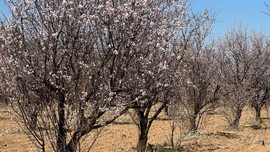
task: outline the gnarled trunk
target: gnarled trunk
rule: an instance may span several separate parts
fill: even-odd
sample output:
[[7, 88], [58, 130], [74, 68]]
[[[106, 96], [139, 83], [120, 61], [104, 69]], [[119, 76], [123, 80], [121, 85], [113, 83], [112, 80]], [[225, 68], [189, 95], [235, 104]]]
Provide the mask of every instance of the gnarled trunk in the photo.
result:
[[140, 120], [139, 129], [139, 134], [137, 146], [137, 151], [140, 152], [145, 152], [147, 148], [148, 134], [147, 118], [144, 117], [143, 119], [141, 116]]
[[65, 119], [66, 121], [65, 116], [65, 109], [64, 102], [65, 104], [65, 100], [62, 96], [62, 100], [61, 98], [59, 105], [58, 103], [58, 113], [59, 117], [58, 128], [57, 145], [57, 152], [62, 152], [66, 151], [66, 143], [67, 135], [67, 131], [65, 127], [65, 122], [66, 124]]
[[140, 152], [145, 152], [147, 148], [148, 134], [148, 133], [147, 129], [140, 129], [139, 132], [139, 137], [137, 145], [137, 151]]
[[190, 116], [190, 131], [194, 133], [196, 133], [198, 129], [198, 127], [197, 118], [201, 108], [200, 109], [200, 104], [198, 103], [197, 102], [194, 106], [194, 110], [193, 115]]
[[235, 117], [231, 125], [231, 126], [238, 127], [239, 125], [240, 120], [242, 113], [243, 108], [241, 107], [237, 107], [237, 111], [236, 112]]
[[256, 112], [256, 121], [260, 123], [262, 122], [261, 117], [261, 107], [258, 105], [254, 107], [254, 108]]
[[68, 144], [66, 150], [66, 152], [76, 152], [77, 150], [77, 149], [79, 142], [80, 138], [79, 133], [74, 133], [73, 137], [72, 138]]
[[38, 117], [38, 113], [35, 111], [31, 114], [31, 119], [30, 126], [34, 131], [37, 127]]
[[197, 128], [198, 129], [196, 121], [197, 115], [194, 114], [191, 118], [190, 116], [190, 131], [194, 133], [197, 132]]

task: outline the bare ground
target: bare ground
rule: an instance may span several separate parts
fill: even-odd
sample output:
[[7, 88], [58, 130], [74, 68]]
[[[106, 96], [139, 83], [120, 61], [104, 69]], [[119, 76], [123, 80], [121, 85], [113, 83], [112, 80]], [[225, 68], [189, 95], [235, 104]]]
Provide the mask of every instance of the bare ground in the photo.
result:
[[[182, 150], [192, 152], [202, 151], [231, 152], [245, 152], [249, 151], [266, 152], [270, 151], [270, 119], [267, 119], [266, 111], [263, 111], [262, 115], [265, 119], [261, 125], [257, 125], [254, 120], [254, 112], [246, 109], [241, 120], [239, 129], [229, 128], [223, 116], [219, 114], [209, 115], [197, 134], [188, 134], [182, 142]], [[108, 126], [103, 129], [98, 139], [92, 147], [91, 151], [98, 152], [131, 152], [135, 150], [137, 139], [137, 129], [128, 116], [123, 116], [115, 123]], [[0, 106], [0, 152], [29, 152], [38, 151], [29, 139], [27, 134], [23, 132], [17, 123], [19, 119], [11, 114], [4, 108]], [[166, 117], [162, 115], [153, 125], [149, 137], [149, 144], [157, 146], [164, 146], [169, 145], [170, 129], [170, 121], [164, 118]], [[82, 146], [91, 144], [90, 137], [88, 137], [82, 144]]]

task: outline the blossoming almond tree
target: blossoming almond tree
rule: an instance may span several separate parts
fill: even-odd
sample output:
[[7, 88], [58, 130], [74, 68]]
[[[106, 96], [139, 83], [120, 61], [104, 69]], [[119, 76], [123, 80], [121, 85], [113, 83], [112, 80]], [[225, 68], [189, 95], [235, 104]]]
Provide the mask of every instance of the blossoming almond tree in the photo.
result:
[[1, 79], [0, 84], [0, 104], [5, 104], [9, 102], [7, 102], [8, 100], [8, 96], [7, 92], [9, 92], [10, 91], [8, 86], [12, 84], [9, 83], [13, 82], [10, 80], [12, 79], [11, 75], [8, 74], [10, 69], [8, 67], [8, 59], [4, 54], [0, 53], [0, 81]]
[[132, 76], [135, 76], [135, 78], [129, 80], [133, 81], [129, 83], [131, 88], [129, 93], [133, 98], [134, 96], [136, 101], [136, 106], [130, 114], [134, 122], [138, 128], [139, 138], [138, 136], [137, 151], [144, 152], [146, 149], [148, 138], [148, 134], [151, 127], [153, 123], [158, 116], [169, 102], [169, 97], [171, 94], [173, 87], [173, 78], [175, 75], [174, 73], [176, 69], [175, 66], [175, 62], [178, 62], [177, 57], [178, 55], [173, 52], [170, 53], [159, 50], [149, 57], [147, 61], [138, 60], [138, 63], [134, 65]]
[[258, 33], [253, 32], [250, 37], [250, 40], [252, 52], [251, 56], [253, 57], [252, 61], [251, 72], [251, 84], [252, 82], [251, 88], [253, 91], [251, 101], [251, 107], [255, 108], [256, 114], [256, 121], [260, 123], [261, 121], [262, 123], [261, 116], [261, 110], [264, 105], [269, 101], [270, 96], [269, 92], [270, 86], [269, 78], [270, 76], [269, 65], [268, 67], [270, 60], [269, 52], [270, 54], [269, 39], [264, 34]]
[[246, 29], [241, 26], [235, 27], [226, 33], [225, 37], [221, 40], [218, 46], [220, 52], [220, 56], [219, 63], [221, 74], [220, 80], [222, 87], [222, 102], [224, 103], [225, 111], [224, 109], [226, 119], [227, 119], [231, 126], [238, 127], [244, 106], [246, 106], [252, 94], [253, 90], [250, 89], [251, 83], [250, 79], [251, 77], [250, 73], [252, 65], [253, 57], [251, 54], [250, 43], [248, 33]]
[[[167, 104], [169, 102], [168, 97], [173, 88], [172, 85], [175, 76], [179, 76], [174, 73], [177, 68], [176, 67], [179, 61], [180, 52], [176, 49], [179, 45], [179, 35], [178, 33], [180, 28], [183, 23], [182, 20], [185, 16], [185, 1], [175, 1], [173, 2], [159, 3], [161, 12], [157, 18], [163, 18], [163, 22], [167, 24], [159, 23], [155, 25], [154, 22], [150, 23], [150, 27], [155, 27], [156, 28], [155, 32], [145, 35], [149, 40], [157, 42], [154, 44], [141, 49], [148, 50], [136, 55], [138, 56], [135, 61], [131, 66], [126, 78], [124, 81], [126, 88], [129, 88], [127, 92], [134, 104], [132, 117], [133, 121], [137, 125], [139, 134], [137, 146], [137, 151], [145, 152], [148, 139], [148, 134], [153, 122], [158, 116]], [[156, 106], [156, 110], [152, 109]], [[174, 20], [178, 18], [177, 22]]]
[[[180, 1], [162, 1], [140, 0], [135, 1], [105, 0], [98, 1], [86, 0], [79, 1], [65, 0], [53, 1], [31, 0], [9, 1], [11, 17], [3, 21], [1, 25], [0, 38], [4, 43], [1, 47], [8, 55], [10, 63], [16, 74], [14, 81], [16, 85], [12, 100], [13, 107], [21, 117], [26, 127], [30, 132], [34, 143], [45, 152], [48, 142], [54, 151], [76, 151], [82, 137], [90, 133], [95, 129], [102, 127], [112, 122], [131, 107], [135, 107], [143, 101], [135, 99], [144, 98], [142, 94], [154, 91], [147, 87], [139, 94], [131, 94], [132, 79], [137, 79], [138, 73], [131, 77], [134, 71], [140, 68], [133, 69], [139, 61], [144, 64], [145, 73], [148, 67], [147, 63], [151, 57], [157, 55], [157, 50], [164, 52], [174, 45], [173, 40], [177, 40], [177, 30], [183, 26], [182, 18], [185, 14], [185, 8]], [[134, 81], [140, 86], [146, 86], [145, 81]], [[159, 60], [158, 64], [164, 63], [161, 67], [167, 63]]]
[[208, 111], [217, 103], [220, 87], [217, 80], [219, 75], [216, 71], [217, 70], [214, 43], [207, 43], [208, 36], [211, 33], [212, 27], [215, 21], [215, 16], [211, 14], [206, 10], [204, 12], [196, 14], [192, 14], [185, 20], [188, 28], [183, 28], [180, 33], [181, 37], [181, 48], [184, 53], [182, 61], [182, 66], [178, 67], [182, 74], [182, 79], [177, 82], [178, 88], [175, 89], [176, 95], [174, 101], [175, 101], [174, 105], [177, 110], [177, 106], [183, 107], [187, 113], [188, 118], [190, 127], [189, 128], [191, 132], [196, 132], [201, 122], [201, 119], [204, 113]]

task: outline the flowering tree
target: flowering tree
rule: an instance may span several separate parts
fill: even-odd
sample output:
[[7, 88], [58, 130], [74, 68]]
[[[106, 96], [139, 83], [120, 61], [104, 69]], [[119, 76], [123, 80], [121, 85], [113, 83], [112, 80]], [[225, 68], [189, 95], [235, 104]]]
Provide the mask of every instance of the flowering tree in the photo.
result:
[[[149, 50], [137, 55], [135, 62], [131, 65], [129, 73], [124, 82], [127, 89], [127, 93], [134, 102], [134, 106], [131, 113], [131, 117], [138, 128], [139, 135], [138, 139], [137, 150], [141, 152], [145, 152], [148, 139], [148, 133], [154, 121], [169, 102], [168, 97], [173, 88], [172, 86], [175, 75], [175, 71], [179, 61], [180, 61], [178, 48], [179, 44], [179, 37], [178, 32], [180, 28], [179, 24], [184, 26], [182, 20], [185, 15], [185, 2], [179, 1], [172, 2], [162, 2], [161, 1], [159, 11], [163, 12], [158, 17], [164, 20], [156, 25], [153, 22], [153, 27], [158, 29], [154, 33], [150, 33], [145, 36], [155, 42], [155, 45], [140, 49]], [[153, 106], [157, 108], [157, 110], [153, 110]], [[149, 27], [152, 27], [151, 23]]]
[[264, 105], [269, 101], [270, 97], [270, 84], [269, 79], [270, 75], [269, 66], [268, 66], [270, 62], [269, 54], [270, 56], [269, 40], [267, 37], [262, 34], [260, 34], [253, 32], [251, 36], [250, 35], [251, 42], [252, 58], [253, 56], [251, 71], [251, 84], [252, 82], [251, 88], [253, 91], [251, 101], [251, 106], [255, 109], [256, 113], [256, 121], [261, 122], [261, 110]]
[[9, 88], [8, 86], [9, 84], [7, 83], [12, 82], [10, 79], [11, 78], [9, 74], [8, 73], [8, 68], [7, 59], [5, 55], [1, 53], [0, 54], [0, 87], [1, 85], [0, 90], [0, 104], [5, 103], [7, 103], [8, 97], [7, 92], [9, 91], [8, 88]]
[[177, 95], [175, 100], [176, 102], [174, 106], [179, 106], [184, 107], [185, 111], [187, 111], [190, 125], [190, 130], [194, 132], [197, 131], [199, 125], [201, 120], [202, 115], [212, 107], [217, 102], [218, 98], [219, 86], [217, 81], [218, 74], [216, 71], [217, 67], [214, 52], [214, 47], [213, 43], [206, 44], [207, 38], [210, 33], [215, 20], [214, 19], [214, 15], [209, 14], [206, 10], [205, 12], [197, 14], [191, 14], [186, 20], [187, 28], [183, 28], [180, 33], [181, 37], [181, 48], [184, 53], [182, 61], [182, 66], [178, 67], [182, 74], [182, 79], [178, 80], [178, 88], [175, 88], [176, 94]]
[[169, 53], [164, 50], [159, 50], [149, 56], [147, 54], [149, 60], [147, 61], [138, 60], [137, 64], [134, 64], [134, 70], [131, 76], [136, 78], [131, 79], [130, 86], [130, 92], [130, 96], [137, 97], [133, 100], [137, 101], [134, 109], [130, 113], [131, 116], [135, 124], [137, 125], [139, 134], [137, 147], [138, 151], [143, 152], [147, 149], [146, 148], [148, 137], [148, 133], [154, 121], [162, 111], [169, 102], [171, 93], [174, 89], [173, 87], [175, 72], [176, 68], [175, 61], [179, 61], [177, 54], [171, 50]]
[[221, 40], [218, 47], [221, 55], [219, 60], [219, 64], [221, 73], [220, 81], [222, 85], [222, 102], [224, 103], [225, 111], [224, 109], [225, 115], [231, 126], [238, 127], [239, 123], [243, 109], [250, 99], [252, 91], [250, 88], [251, 84], [250, 78], [250, 74], [252, 63], [252, 58], [249, 39], [247, 31], [240, 26], [238, 28], [234, 28], [226, 33], [225, 37]]
[[[2, 22], [0, 34], [0, 38], [4, 43], [1, 47], [9, 57], [10, 63], [16, 74], [16, 85], [12, 100], [13, 106], [21, 117], [26, 127], [31, 133], [36, 145], [45, 152], [46, 138], [54, 151], [76, 151], [81, 138], [97, 128], [102, 127], [112, 122], [131, 107], [136, 107], [140, 104], [148, 105], [143, 102], [146, 94], [156, 90], [146, 87], [145, 81], [151, 76], [152, 69], [147, 74], [147, 69], [152, 68], [146, 63], [151, 62], [151, 56], [157, 56], [159, 52], [165, 52], [174, 45], [173, 40], [177, 40], [177, 30], [183, 26], [182, 18], [185, 13], [185, 8], [180, 1], [147, 1], [143, 0], [133, 1], [104, 0], [100, 1], [85, 0], [81, 1], [64, 0], [56, 1], [23, 0], [10, 2], [11, 18]], [[157, 61], [149, 64], [161, 68], [167, 66], [165, 61]], [[140, 93], [140, 89], [132, 90], [135, 83], [143, 87]], [[140, 64], [144, 66], [144, 72], [138, 71]], [[159, 86], [166, 86], [162, 82]], [[153, 57], [160, 60], [164, 58]]]

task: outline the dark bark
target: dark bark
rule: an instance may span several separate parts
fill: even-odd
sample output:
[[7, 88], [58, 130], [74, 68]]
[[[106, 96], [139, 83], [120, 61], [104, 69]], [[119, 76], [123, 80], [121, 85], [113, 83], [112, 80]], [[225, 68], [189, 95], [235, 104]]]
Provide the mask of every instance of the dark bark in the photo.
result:
[[70, 141], [67, 146], [66, 151], [67, 152], [76, 152], [77, 150], [77, 146], [78, 148], [79, 141], [81, 137], [80, 133], [79, 132], [75, 132], [73, 135], [72, 139]]
[[67, 135], [67, 131], [65, 127], [65, 108], [64, 103], [65, 105], [65, 100], [64, 96], [62, 96], [58, 105], [58, 113], [59, 117], [58, 128], [57, 145], [57, 150], [58, 152], [62, 152], [66, 151], [66, 143]]
[[169, 106], [167, 104], [164, 108], [165, 115], [169, 115]]
[[[99, 111], [96, 117], [88, 118], [89, 119], [84, 118], [84, 111], [81, 111], [81, 115], [82, 113], [80, 120], [80, 128], [77, 129], [72, 136], [72, 137], [67, 145], [66, 150], [68, 152], [76, 152], [81, 138], [85, 135], [91, 132], [92, 130], [100, 128], [111, 123], [121, 115], [122, 115], [128, 111], [126, 110], [130, 109], [127, 107], [121, 111], [120, 114], [111, 119], [107, 121], [103, 124], [96, 124], [98, 118], [102, 116], [105, 113], [100, 111]], [[88, 122], [90, 123], [87, 123]]]
[[[76, 132], [75, 131], [73, 135], [72, 136], [72, 137], [67, 145], [66, 150], [68, 152], [76, 152], [81, 138], [85, 135], [92, 131], [93, 129], [92, 125], [93, 126], [96, 122], [96, 121], [97, 120], [93, 119], [90, 124], [85, 123], [87, 122], [82, 121], [81, 124], [81, 128], [78, 128]], [[86, 124], [83, 124], [84, 123]]]
[[144, 120], [140, 120], [139, 136], [138, 140], [137, 149], [138, 152], [144, 152], [146, 151], [148, 138], [148, 133], [147, 120], [143, 119]]
[[257, 94], [257, 100], [254, 101], [251, 106], [255, 109], [256, 115], [256, 121], [260, 123], [262, 122], [261, 117], [261, 110], [264, 105], [265, 105], [269, 98], [268, 88], [267, 87], [264, 91], [264, 93], [261, 99], [259, 94]]
[[[82, 131], [83, 131], [82, 129], [78, 129], [78, 130], [73, 133], [75, 134], [73, 134], [71, 139], [67, 145], [67, 152], [76, 152], [77, 150], [78, 145], [81, 137], [83, 136]], [[79, 112], [79, 116], [80, 126], [83, 126], [87, 124], [85, 119], [84, 112], [84, 108], [80, 108]], [[80, 107], [83, 107], [84, 106], [82, 102], [80, 103]], [[87, 127], [83, 127], [86, 128], [90, 128], [89, 126]]]
[[258, 105], [254, 107], [254, 108], [256, 112], [256, 121], [260, 123], [262, 122], [261, 117], [261, 107]]
[[239, 125], [240, 119], [242, 115], [242, 112], [243, 108], [241, 107], [237, 107], [237, 109], [235, 117], [231, 125], [231, 126], [238, 127]]
[[196, 122], [197, 114], [195, 114], [191, 117], [190, 118], [190, 131], [194, 133], [197, 132], [198, 127]]
[[198, 128], [197, 119], [197, 117], [201, 109], [200, 107], [201, 107], [198, 101], [196, 104], [195, 102], [194, 108], [194, 112], [192, 116], [190, 116], [190, 131], [194, 133], [197, 132]]
[[30, 128], [34, 130], [36, 129], [37, 125], [38, 117], [37, 119], [38, 115], [38, 114], [35, 110], [31, 115], [31, 117]]
[[137, 151], [140, 152], [145, 152], [147, 147], [148, 135], [148, 131], [150, 127], [148, 125], [148, 115], [150, 111], [151, 110], [147, 110], [142, 108], [143, 109], [135, 109], [137, 115], [139, 120], [137, 124], [136, 124], [138, 127], [138, 136]]
[[170, 138], [170, 142], [172, 147], [175, 148], [174, 139], [174, 135], [176, 127], [175, 121], [173, 120], [170, 128], [171, 128], [170, 132], [171, 130]]

